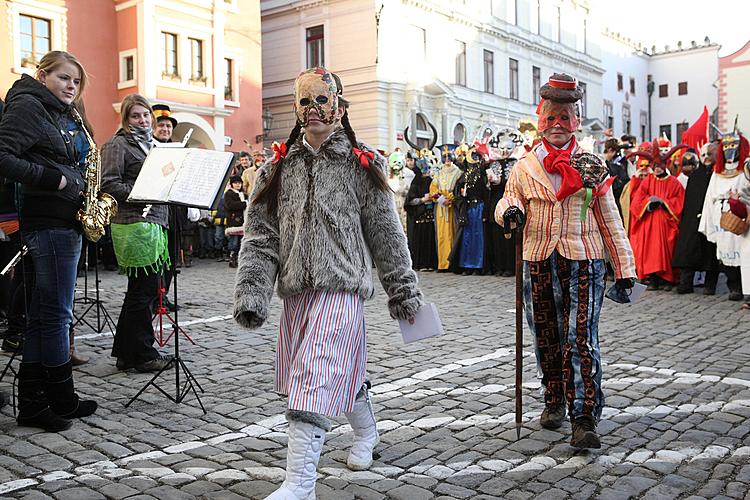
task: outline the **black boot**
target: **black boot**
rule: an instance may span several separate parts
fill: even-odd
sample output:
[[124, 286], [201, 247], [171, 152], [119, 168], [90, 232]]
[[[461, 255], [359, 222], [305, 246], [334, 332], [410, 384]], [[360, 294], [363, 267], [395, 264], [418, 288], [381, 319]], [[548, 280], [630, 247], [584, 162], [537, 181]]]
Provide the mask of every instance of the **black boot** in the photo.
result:
[[70, 421], [58, 415], [50, 409], [44, 389], [46, 375], [41, 363], [22, 363], [19, 368], [18, 379], [18, 412], [17, 421], [19, 425], [24, 426], [40, 428], [48, 432], [58, 432], [68, 429], [72, 425]]
[[72, 373], [72, 362], [69, 361], [63, 365], [56, 367], [45, 367], [47, 376], [45, 386], [45, 390], [50, 407], [55, 413], [65, 418], [77, 418], [90, 416], [95, 412], [98, 406], [95, 401], [85, 401], [81, 400], [75, 391]]
[[693, 293], [693, 284], [695, 272], [691, 269], [680, 269], [680, 281], [677, 287], [677, 294], [686, 294]]
[[235, 268], [238, 266], [238, 262], [237, 257], [238, 259], [238, 254], [236, 251], [232, 251], [231, 253], [230, 251], [229, 262], [229, 267], [231, 268]]

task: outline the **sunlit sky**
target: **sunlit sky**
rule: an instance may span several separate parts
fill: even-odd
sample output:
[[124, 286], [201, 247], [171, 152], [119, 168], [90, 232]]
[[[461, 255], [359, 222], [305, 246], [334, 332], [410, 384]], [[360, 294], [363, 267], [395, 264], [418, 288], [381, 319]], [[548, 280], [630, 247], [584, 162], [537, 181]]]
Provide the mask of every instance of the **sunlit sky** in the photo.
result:
[[659, 51], [663, 51], [666, 43], [674, 50], [681, 39], [684, 47], [688, 47], [692, 39], [701, 44], [707, 35], [712, 41], [721, 45], [719, 56], [728, 55], [740, 49], [750, 38], [750, 0], [590, 0], [592, 11], [601, 25], [643, 44], [650, 48], [654, 43]]

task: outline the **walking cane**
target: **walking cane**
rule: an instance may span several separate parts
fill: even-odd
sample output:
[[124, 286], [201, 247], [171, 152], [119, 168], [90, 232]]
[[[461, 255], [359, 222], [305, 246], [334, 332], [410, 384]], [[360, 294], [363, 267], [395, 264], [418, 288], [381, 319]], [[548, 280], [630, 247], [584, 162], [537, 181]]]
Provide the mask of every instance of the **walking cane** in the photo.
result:
[[[517, 439], [520, 439], [522, 424], [522, 382], [523, 378], [522, 374], [523, 366], [523, 250], [523, 224], [519, 224], [515, 229], [516, 240], [515, 241], [515, 289], [516, 293], [515, 302], [515, 406], [515, 422]], [[504, 237], [510, 238], [513, 233], [507, 232]]]

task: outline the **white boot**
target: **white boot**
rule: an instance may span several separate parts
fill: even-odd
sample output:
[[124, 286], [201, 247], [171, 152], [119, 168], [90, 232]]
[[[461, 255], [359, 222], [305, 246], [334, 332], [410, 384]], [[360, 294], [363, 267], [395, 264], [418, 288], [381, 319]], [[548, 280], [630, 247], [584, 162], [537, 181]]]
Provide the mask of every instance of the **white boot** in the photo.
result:
[[360, 471], [369, 469], [373, 462], [372, 452], [374, 448], [379, 442], [379, 434], [377, 430], [375, 417], [368, 390], [365, 383], [355, 401], [352, 412], [344, 412], [353, 430], [354, 438], [352, 446], [347, 459], [347, 467], [354, 471]]
[[325, 439], [325, 430], [311, 423], [294, 420], [289, 421], [286, 477], [280, 488], [267, 497], [267, 500], [315, 500], [315, 485], [317, 477], [317, 467]]

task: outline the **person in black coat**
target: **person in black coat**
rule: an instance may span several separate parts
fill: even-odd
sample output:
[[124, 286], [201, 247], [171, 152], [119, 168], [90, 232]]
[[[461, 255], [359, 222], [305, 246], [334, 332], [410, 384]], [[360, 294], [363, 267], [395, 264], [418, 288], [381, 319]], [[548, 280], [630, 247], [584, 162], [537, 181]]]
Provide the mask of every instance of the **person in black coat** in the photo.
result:
[[242, 190], [243, 184], [241, 175], [234, 175], [230, 177], [230, 188], [225, 192], [224, 199], [224, 205], [227, 215], [227, 229], [229, 257], [229, 267], [236, 268], [239, 249], [242, 238], [242, 227], [244, 223], [244, 213], [247, 206], [247, 198]]
[[430, 194], [430, 187], [432, 180], [429, 174], [429, 165], [425, 159], [419, 160], [407, 160], [407, 166], [414, 165], [412, 170], [415, 174], [408, 191], [405, 202], [405, 209], [407, 216], [407, 228], [408, 244], [412, 262], [413, 270], [431, 271], [437, 268], [437, 256], [434, 201]]
[[693, 285], [696, 272], [706, 271], [704, 294], [714, 294], [718, 279], [719, 267], [715, 243], [709, 242], [704, 234], [698, 231], [698, 228], [706, 194], [711, 177], [716, 145], [710, 144], [706, 146], [707, 151], [713, 150], [713, 154], [708, 154], [704, 156], [705, 163], [699, 161], [696, 151], [692, 148], [687, 150], [681, 160], [682, 172], [689, 177], [685, 191], [685, 200], [672, 262], [673, 267], [680, 269], [680, 281], [676, 289], [677, 293], [682, 294], [693, 293]]
[[19, 213], [20, 229], [33, 263], [35, 283], [24, 342], [22, 362], [18, 374], [19, 403], [17, 420], [20, 425], [37, 427], [50, 431], [60, 431], [70, 427], [72, 418], [89, 416], [96, 411], [97, 405], [94, 401], [81, 401], [74, 389], [70, 351], [69, 327], [73, 319], [73, 303], [78, 263], [82, 244], [82, 229], [76, 215], [82, 204], [82, 192], [85, 188], [83, 173], [86, 155], [90, 147], [81, 128], [86, 124], [81, 97], [86, 84], [86, 73], [78, 60], [68, 52], [54, 51], [46, 54], [40, 61], [35, 78], [25, 75], [15, 82], [7, 94], [5, 111], [0, 122], [0, 176], [20, 183], [21, 204]]

